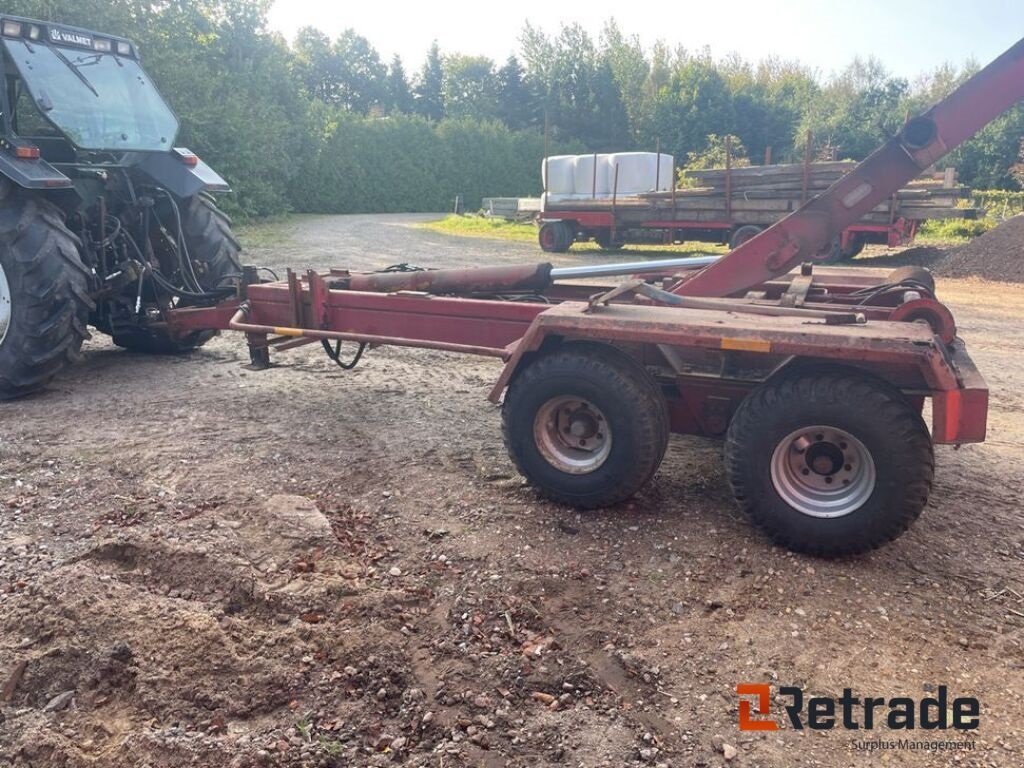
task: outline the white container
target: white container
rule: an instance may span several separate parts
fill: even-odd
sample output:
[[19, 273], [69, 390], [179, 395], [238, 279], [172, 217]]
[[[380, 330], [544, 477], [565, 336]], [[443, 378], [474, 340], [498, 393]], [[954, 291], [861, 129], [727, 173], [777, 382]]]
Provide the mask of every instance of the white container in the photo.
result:
[[574, 194], [574, 172], [577, 155], [564, 155], [562, 156], [552, 156], [542, 161], [542, 180], [545, 191], [554, 195]]
[[607, 155], [580, 155], [576, 157], [574, 173], [574, 194], [590, 197], [608, 197], [611, 193], [610, 182], [608, 174], [608, 168]]
[[[642, 152], [608, 154], [608, 172], [611, 186], [610, 191], [622, 195], [629, 195], [654, 191], [671, 191], [673, 158], [671, 155]], [[617, 187], [615, 185], [617, 165]]]

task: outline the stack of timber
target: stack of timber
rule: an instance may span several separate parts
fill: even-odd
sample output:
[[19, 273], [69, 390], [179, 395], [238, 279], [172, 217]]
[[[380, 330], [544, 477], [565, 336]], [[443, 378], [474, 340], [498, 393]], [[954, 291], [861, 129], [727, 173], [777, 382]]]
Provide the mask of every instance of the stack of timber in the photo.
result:
[[[645, 210], [661, 219], [700, 222], [730, 221], [739, 224], [770, 224], [797, 209], [806, 201], [818, 195], [855, 167], [858, 163], [851, 161], [759, 166], [689, 171], [685, 177], [698, 185], [674, 190], [559, 202], [558, 208], [580, 210], [607, 210], [612, 207], [624, 213]], [[954, 173], [947, 173], [915, 180], [862, 218], [863, 223], [887, 225], [900, 218], [915, 220], [959, 218], [970, 219], [978, 217], [977, 209], [962, 207], [962, 200], [969, 197], [970, 190], [956, 183]]]

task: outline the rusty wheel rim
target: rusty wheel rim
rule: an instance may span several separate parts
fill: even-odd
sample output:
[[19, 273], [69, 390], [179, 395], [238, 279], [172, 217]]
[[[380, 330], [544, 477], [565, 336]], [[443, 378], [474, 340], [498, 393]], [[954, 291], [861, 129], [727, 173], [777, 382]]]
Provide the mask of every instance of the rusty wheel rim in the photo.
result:
[[837, 518], [854, 512], [866, 502], [873, 492], [876, 482], [876, 470], [870, 452], [859, 439], [840, 429], [823, 425], [813, 425], [793, 431], [777, 444], [770, 462], [771, 479], [776, 491], [785, 503], [802, 513], [815, 518]]
[[604, 414], [598, 407], [586, 399], [570, 396], [558, 396], [549, 400], [537, 411], [533, 430], [535, 443], [542, 456], [556, 469], [569, 474], [586, 474], [598, 470], [607, 460], [612, 444], [612, 432]]

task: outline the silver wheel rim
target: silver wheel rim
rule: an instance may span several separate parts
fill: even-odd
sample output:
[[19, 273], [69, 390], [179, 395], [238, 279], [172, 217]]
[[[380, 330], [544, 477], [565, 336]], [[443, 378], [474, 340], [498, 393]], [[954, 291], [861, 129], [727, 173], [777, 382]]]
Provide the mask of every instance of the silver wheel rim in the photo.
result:
[[534, 439], [539, 451], [550, 464], [561, 471], [571, 474], [587, 474], [600, 468], [608, 458], [612, 443], [612, 434], [604, 413], [592, 403], [582, 398], [569, 396], [558, 396], [547, 401], [537, 412], [534, 422]]
[[771, 479], [776, 491], [785, 503], [802, 513], [817, 518], [836, 518], [852, 513], [861, 507], [873, 492], [876, 482], [875, 466], [870, 453], [861, 441], [849, 433], [831, 426], [817, 425], [795, 430], [778, 443], [772, 455], [770, 467]]
[[11, 293], [10, 289], [3, 266], [0, 263], [0, 344], [2, 344], [6, 336], [11, 323], [12, 313]]

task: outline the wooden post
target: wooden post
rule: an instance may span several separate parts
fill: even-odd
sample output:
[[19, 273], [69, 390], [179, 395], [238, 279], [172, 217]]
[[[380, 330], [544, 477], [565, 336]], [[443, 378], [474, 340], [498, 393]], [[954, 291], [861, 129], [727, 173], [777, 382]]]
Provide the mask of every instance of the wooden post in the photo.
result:
[[725, 138], [725, 151], [726, 155], [725, 162], [725, 217], [731, 224], [732, 204], [731, 195], [732, 179], [731, 136], [727, 135]]
[[543, 191], [545, 199], [548, 192], [549, 178], [549, 168], [548, 164], [549, 148], [549, 127], [547, 110], [545, 110], [544, 117], [544, 127], [543, 150], [544, 155], [543, 172], [544, 177], [543, 182]]
[[[676, 161], [673, 155], [672, 170], [672, 184], [671, 193], [672, 215], [672, 221], [675, 222], [677, 217], [676, 208], [677, 173]], [[673, 228], [670, 233], [673, 243], [675, 229]]]
[[619, 165], [616, 161], [615, 165], [613, 186], [612, 209], [612, 222], [610, 236], [610, 242], [614, 242], [615, 240], [617, 219], [616, 215], [617, 193], [619, 170]]
[[812, 146], [812, 132], [808, 130], [806, 136], [805, 150], [803, 164], [802, 186], [801, 199], [801, 205], [805, 204], [807, 200]]
[[656, 181], [654, 190], [655, 192], [659, 191], [660, 187], [660, 136], [656, 140]]
[[766, 166], [771, 164], [772, 156], [772, 148], [770, 145], [765, 147], [764, 164]]

